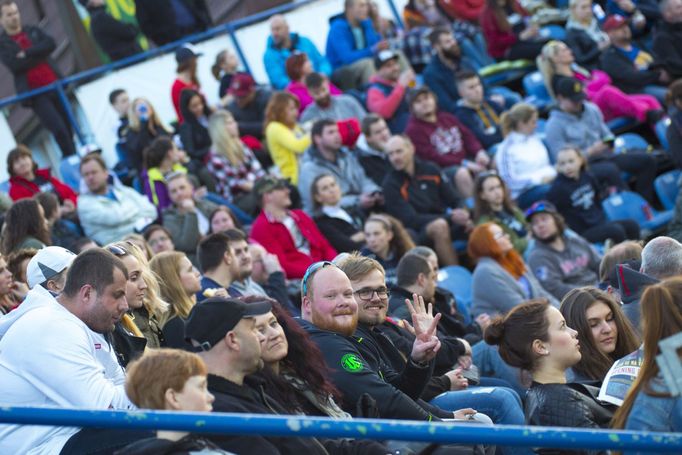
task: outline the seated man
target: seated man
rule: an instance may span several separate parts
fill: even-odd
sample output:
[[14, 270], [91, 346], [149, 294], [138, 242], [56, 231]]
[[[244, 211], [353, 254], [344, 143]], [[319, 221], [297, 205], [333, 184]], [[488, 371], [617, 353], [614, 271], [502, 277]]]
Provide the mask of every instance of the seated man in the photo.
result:
[[333, 67], [332, 81], [336, 86], [345, 91], [352, 88], [359, 88], [366, 84], [371, 76], [375, 71], [372, 60], [373, 55], [379, 51], [388, 48], [388, 42], [383, 40], [374, 28], [369, 15], [369, 0], [344, 0], [344, 13], [332, 19], [327, 38], [326, 49], [326, 55]]
[[139, 193], [132, 188], [124, 186], [114, 180], [112, 184], [108, 183], [110, 176], [105, 163], [100, 154], [95, 151], [84, 156], [81, 161], [80, 168], [81, 176], [87, 188], [87, 192], [82, 193], [79, 197], [77, 209], [80, 222], [86, 236], [103, 245], [120, 240], [125, 235], [142, 230], [156, 219], [157, 215], [156, 208], [144, 195]]
[[312, 146], [305, 152], [300, 165], [298, 186], [304, 207], [308, 213], [313, 213], [313, 205], [311, 187], [315, 177], [323, 173], [330, 173], [335, 176], [340, 186], [342, 197], [341, 206], [345, 208], [359, 206], [368, 211], [372, 209], [383, 205], [383, 198], [380, 187], [367, 177], [362, 167], [355, 156], [350, 151], [343, 147], [337, 124], [331, 120], [319, 120], [314, 124], [311, 132]]
[[434, 163], [444, 169], [444, 174], [453, 179], [456, 186], [462, 196], [466, 198], [473, 196], [473, 180], [472, 173], [478, 173], [486, 169], [490, 163], [490, 159], [474, 134], [453, 115], [447, 112], [438, 110], [435, 95], [426, 87], [421, 87], [411, 94], [409, 105], [411, 113], [405, 132], [415, 146], [417, 155], [422, 159]]
[[232, 114], [237, 122], [240, 134], [252, 136], [259, 140], [263, 140], [264, 136], [263, 132], [266, 107], [271, 96], [271, 92], [265, 88], [257, 87], [255, 81], [251, 75], [247, 73], [238, 73], [233, 77], [227, 93], [234, 97], [233, 101], [228, 104], [227, 108]]
[[230, 239], [226, 234], [221, 232], [208, 235], [200, 241], [196, 249], [196, 259], [199, 264], [202, 275], [201, 282], [201, 290], [196, 293], [196, 301], [200, 302], [208, 297], [219, 295], [225, 297], [229, 296], [234, 297], [238, 297], [242, 295], [239, 291], [232, 287], [232, 284], [239, 275], [239, 266], [230, 243]]
[[540, 201], [532, 205], [526, 213], [527, 220], [531, 227], [533, 237], [536, 241], [528, 254], [528, 263], [531, 270], [544, 289], [553, 295], [557, 300], [561, 301], [566, 293], [575, 288], [585, 286], [596, 286], [599, 281], [599, 267], [601, 259], [589, 242], [575, 233], [567, 233], [563, 219], [552, 204], [546, 201]]
[[[276, 255], [268, 252], [264, 247], [257, 243], [248, 243], [248, 251], [251, 261], [250, 269], [248, 277], [234, 283], [233, 286], [244, 295], [263, 295], [256, 291], [256, 285], [261, 287], [267, 296], [276, 300], [289, 309], [292, 314], [296, 314], [299, 310], [294, 311], [287, 292], [286, 281], [286, 277], [282, 268]], [[246, 274], [246, 267], [240, 262], [240, 269], [243, 278]], [[245, 292], [241, 291], [243, 282], [244, 284]], [[233, 247], [236, 253], [239, 247]]]
[[669, 75], [672, 82], [682, 77], [682, 50], [679, 45], [682, 40], [682, 11], [682, 0], [665, 0], [660, 3], [662, 15], [662, 19], [654, 32], [653, 46], [653, 50], [656, 61], [661, 63], [663, 68]]
[[334, 96], [330, 95], [329, 80], [319, 73], [312, 73], [307, 75], [304, 81], [307, 89], [314, 101], [315, 102], [307, 106], [301, 115], [301, 123], [323, 119], [330, 119], [335, 121], [339, 121], [354, 118], [360, 121], [365, 117], [366, 112], [362, 105], [354, 98], [349, 95], [342, 94]]
[[331, 76], [331, 66], [329, 62], [319, 51], [311, 40], [297, 33], [290, 32], [288, 23], [283, 15], [277, 14], [270, 18], [270, 24], [271, 36], [268, 37], [263, 62], [271, 84], [275, 90], [284, 90], [290, 81], [287, 75], [285, 65], [287, 58], [293, 53], [298, 52], [305, 53], [312, 65], [314, 70], [327, 76]]
[[495, 100], [484, 96], [484, 89], [480, 78], [475, 72], [462, 70], [456, 74], [456, 85], [460, 100], [456, 103], [455, 116], [471, 131], [486, 150], [490, 150], [492, 146], [499, 143], [504, 139], [500, 119], [503, 109]]
[[[0, 403], [5, 406], [55, 407], [89, 409], [130, 409], [134, 407], [126, 395], [124, 387], [125, 375], [107, 338], [127, 310], [126, 291], [128, 275], [125, 265], [112, 254], [97, 247], [80, 255], [69, 266], [63, 292], [56, 298], [42, 286], [34, 286], [21, 306], [27, 308], [22, 312], [5, 316], [0, 331], [0, 380], [13, 392], [3, 394]], [[0, 452], [5, 453], [86, 453], [107, 449], [114, 451], [137, 439], [149, 436], [152, 432], [68, 427], [3, 424], [0, 428]]]
[[[439, 315], [433, 316], [431, 311], [426, 309], [423, 297], [413, 294], [403, 299], [402, 305], [408, 309], [407, 313], [415, 324], [415, 336], [386, 317], [389, 304], [389, 295], [383, 267], [373, 259], [354, 254], [339, 260], [339, 268], [349, 277], [358, 305], [358, 325], [354, 339], [359, 339], [358, 348], [365, 358], [369, 357], [373, 354], [369, 348], [373, 343], [382, 360], [396, 371], [402, 371], [402, 381], [396, 386], [402, 390], [407, 389], [404, 384], [409, 371], [419, 359], [428, 358], [422, 351], [426, 343], [419, 338], [426, 339], [426, 334], [431, 333], [435, 334]], [[461, 368], [457, 369], [458, 355], [451, 355], [449, 368], [442, 376], [431, 377], [419, 397], [445, 409], [450, 410], [470, 406], [490, 416], [495, 423], [522, 425], [525, 421], [519, 397], [511, 389], [499, 387], [476, 390], [467, 390], [467, 380], [461, 377]], [[466, 341], [437, 336], [441, 346], [434, 358], [443, 350], [445, 344], [453, 345], [455, 350], [463, 356], [471, 355], [471, 349]], [[431, 283], [435, 289], [435, 272], [424, 258], [417, 257], [422, 263], [422, 270], [428, 270], [431, 277]], [[403, 260], [414, 255], [407, 254]], [[414, 309], [410, 303], [414, 298]]]
[[382, 50], [373, 60], [378, 73], [372, 77], [367, 92], [367, 106], [369, 111], [377, 114], [386, 120], [392, 133], [397, 134], [404, 131], [409, 115], [409, 110], [406, 97], [410, 86], [415, 85], [415, 74], [410, 68], [401, 72], [398, 54], [390, 50]]
[[261, 212], [253, 223], [250, 238], [261, 245], [268, 251], [276, 255], [285, 272], [288, 279], [300, 279], [309, 265], [316, 261], [333, 259], [337, 253], [318, 229], [312, 219], [301, 210], [290, 210], [291, 201], [286, 181], [270, 177], [266, 177], [259, 180], [254, 187], [254, 192], [261, 208]]
[[[357, 415], [358, 408], [357, 404], [364, 394], [369, 394], [375, 401], [381, 418], [424, 420], [432, 421], [471, 413], [471, 409], [460, 412], [447, 412], [417, 400], [430, 375], [429, 363], [431, 354], [424, 356], [430, 351], [437, 350], [438, 339], [432, 340], [429, 330], [417, 329], [423, 336], [416, 348], [418, 357], [410, 362], [407, 373], [400, 374], [383, 361], [375, 343], [367, 344], [367, 349], [354, 337], [358, 323], [358, 308], [351, 283], [346, 274], [330, 261], [311, 265], [302, 281], [302, 327], [319, 347], [332, 374], [331, 380], [343, 395], [342, 408], [353, 415]], [[426, 365], [421, 364], [421, 359], [426, 360]], [[335, 295], [332, 300], [326, 295]]]
[[391, 135], [390, 131], [384, 119], [375, 114], [369, 114], [363, 120], [361, 124], [362, 134], [356, 144], [356, 151], [358, 159], [366, 174], [370, 178], [378, 185], [382, 185], [385, 176], [391, 168], [386, 156], [385, 149], [386, 143]]
[[654, 59], [649, 53], [641, 49], [632, 42], [632, 33], [625, 18], [618, 15], [610, 15], [603, 24], [604, 31], [608, 34], [611, 45], [603, 51], [600, 61], [602, 69], [607, 72], [616, 86], [626, 93], [644, 93], [656, 97], [661, 104], [665, 103], [666, 85], [671, 82], [670, 76], [665, 70], [653, 68]]
[[604, 121], [602, 113], [596, 105], [585, 100], [586, 96], [581, 83], [567, 78], [561, 78], [555, 88], [557, 107], [551, 111], [545, 129], [546, 143], [551, 155], [555, 160], [559, 151], [572, 146], [577, 147], [586, 159], [595, 178], [606, 186], [611, 186], [621, 189], [627, 189], [621, 177], [621, 170], [636, 176], [636, 191], [646, 198], [650, 203], [654, 203], [653, 184], [656, 173], [656, 161], [645, 152], [629, 151], [625, 154], [613, 154], [613, 134]]
[[200, 239], [209, 232], [210, 226], [209, 220], [212, 213], [218, 206], [202, 197], [201, 192], [196, 191], [193, 184], [185, 173], [179, 172], [174, 172], [166, 176], [166, 183], [172, 204], [164, 210], [162, 215], [163, 225], [169, 232], [174, 243], [176, 251], [184, 252], [194, 264], [196, 256], [196, 249]]
[[431, 241], [442, 265], [457, 265], [457, 256], [452, 246], [452, 238], [465, 238], [465, 231], [473, 227], [469, 213], [461, 207], [461, 202], [450, 184], [442, 180], [440, 170], [434, 165], [416, 158], [414, 146], [406, 136], [392, 136], [386, 146], [387, 155], [393, 169], [387, 174], [383, 184], [385, 203], [388, 213], [399, 219], [405, 226], [417, 232], [422, 239]]

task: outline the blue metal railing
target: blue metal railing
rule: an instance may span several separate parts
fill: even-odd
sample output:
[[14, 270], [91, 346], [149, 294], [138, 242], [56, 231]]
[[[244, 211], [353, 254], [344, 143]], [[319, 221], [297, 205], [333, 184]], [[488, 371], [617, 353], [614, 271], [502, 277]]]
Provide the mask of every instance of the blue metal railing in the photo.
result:
[[200, 433], [243, 434], [272, 436], [317, 437], [418, 441], [442, 443], [486, 444], [490, 445], [604, 450], [633, 450], [674, 453], [682, 453], [682, 433], [662, 433], [561, 428], [552, 427], [494, 426], [458, 423], [433, 423], [413, 421], [368, 419], [339, 420], [317, 417], [214, 413], [186, 413], [147, 411], [117, 411], [0, 407], [0, 423], [129, 429], [170, 430]]

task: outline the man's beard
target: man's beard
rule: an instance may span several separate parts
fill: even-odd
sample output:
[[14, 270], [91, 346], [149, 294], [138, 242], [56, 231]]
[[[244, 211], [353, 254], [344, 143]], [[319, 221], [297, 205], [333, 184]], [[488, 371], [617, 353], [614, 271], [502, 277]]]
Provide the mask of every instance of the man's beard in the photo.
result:
[[454, 47], [447, 49], [443, 49], [443, 55], [450, 60], [454, 61], [458, 61], [459, 60], [461, 56], [461, 52], [459, 48], [460, 47]]
[[346, 324], [339, 323], [334, 317], [326, 318], [322, 317], [313, 306], [311, 315], [312, 317], [312, 323], [319, 328], [346, 336], [352, 336], [357, 327], [358, 321], [358, 316], [356, 311], [350, 323]]
[[536, 237], [536, 241], [537, 240], [542, 243], [546, 244], [550, 244], [552, 243], [560, 237], [560, 233], [556, 232], [555, 233], [543, 239]]
[[315, 101], [318, 106], [324, 108], [326, 108], [330, 106], [331, 102], [331, 95], [326, 95], [325, 97], [316, 99]]

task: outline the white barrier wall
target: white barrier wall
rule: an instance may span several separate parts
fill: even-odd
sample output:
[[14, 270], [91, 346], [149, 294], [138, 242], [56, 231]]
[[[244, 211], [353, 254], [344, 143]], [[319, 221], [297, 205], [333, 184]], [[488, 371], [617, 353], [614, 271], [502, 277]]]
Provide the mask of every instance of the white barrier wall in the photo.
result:
[[10, 128], [5, 115], [0, 115], [0, 144], [2, 144], [2, 148], [0, 152], [0, 181], [6, 181], [9, 177], [5, 164], [7, 156], [10, 150], [16, 147], [16, 143], [15, 138]]

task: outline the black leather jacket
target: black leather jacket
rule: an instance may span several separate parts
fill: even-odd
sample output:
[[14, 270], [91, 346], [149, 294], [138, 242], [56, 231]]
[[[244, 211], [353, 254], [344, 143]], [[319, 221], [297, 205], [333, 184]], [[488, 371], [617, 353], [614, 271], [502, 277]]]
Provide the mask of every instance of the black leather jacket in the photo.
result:
[[[541, 384], [533, 381], [526, 398], [525, 409], [526, 423], [531, 425], [588, 428], [608, 428], [616, 407], [597, 400], [599, 389], [591, 385], [574, 383], [562, 384]], [[545, 455], [573, 453], [578, 454], [605, 454], [607, 451], [589, 451], [585, 450], [567, 451], [563, 449], [540, 449], [535, 452]]]

